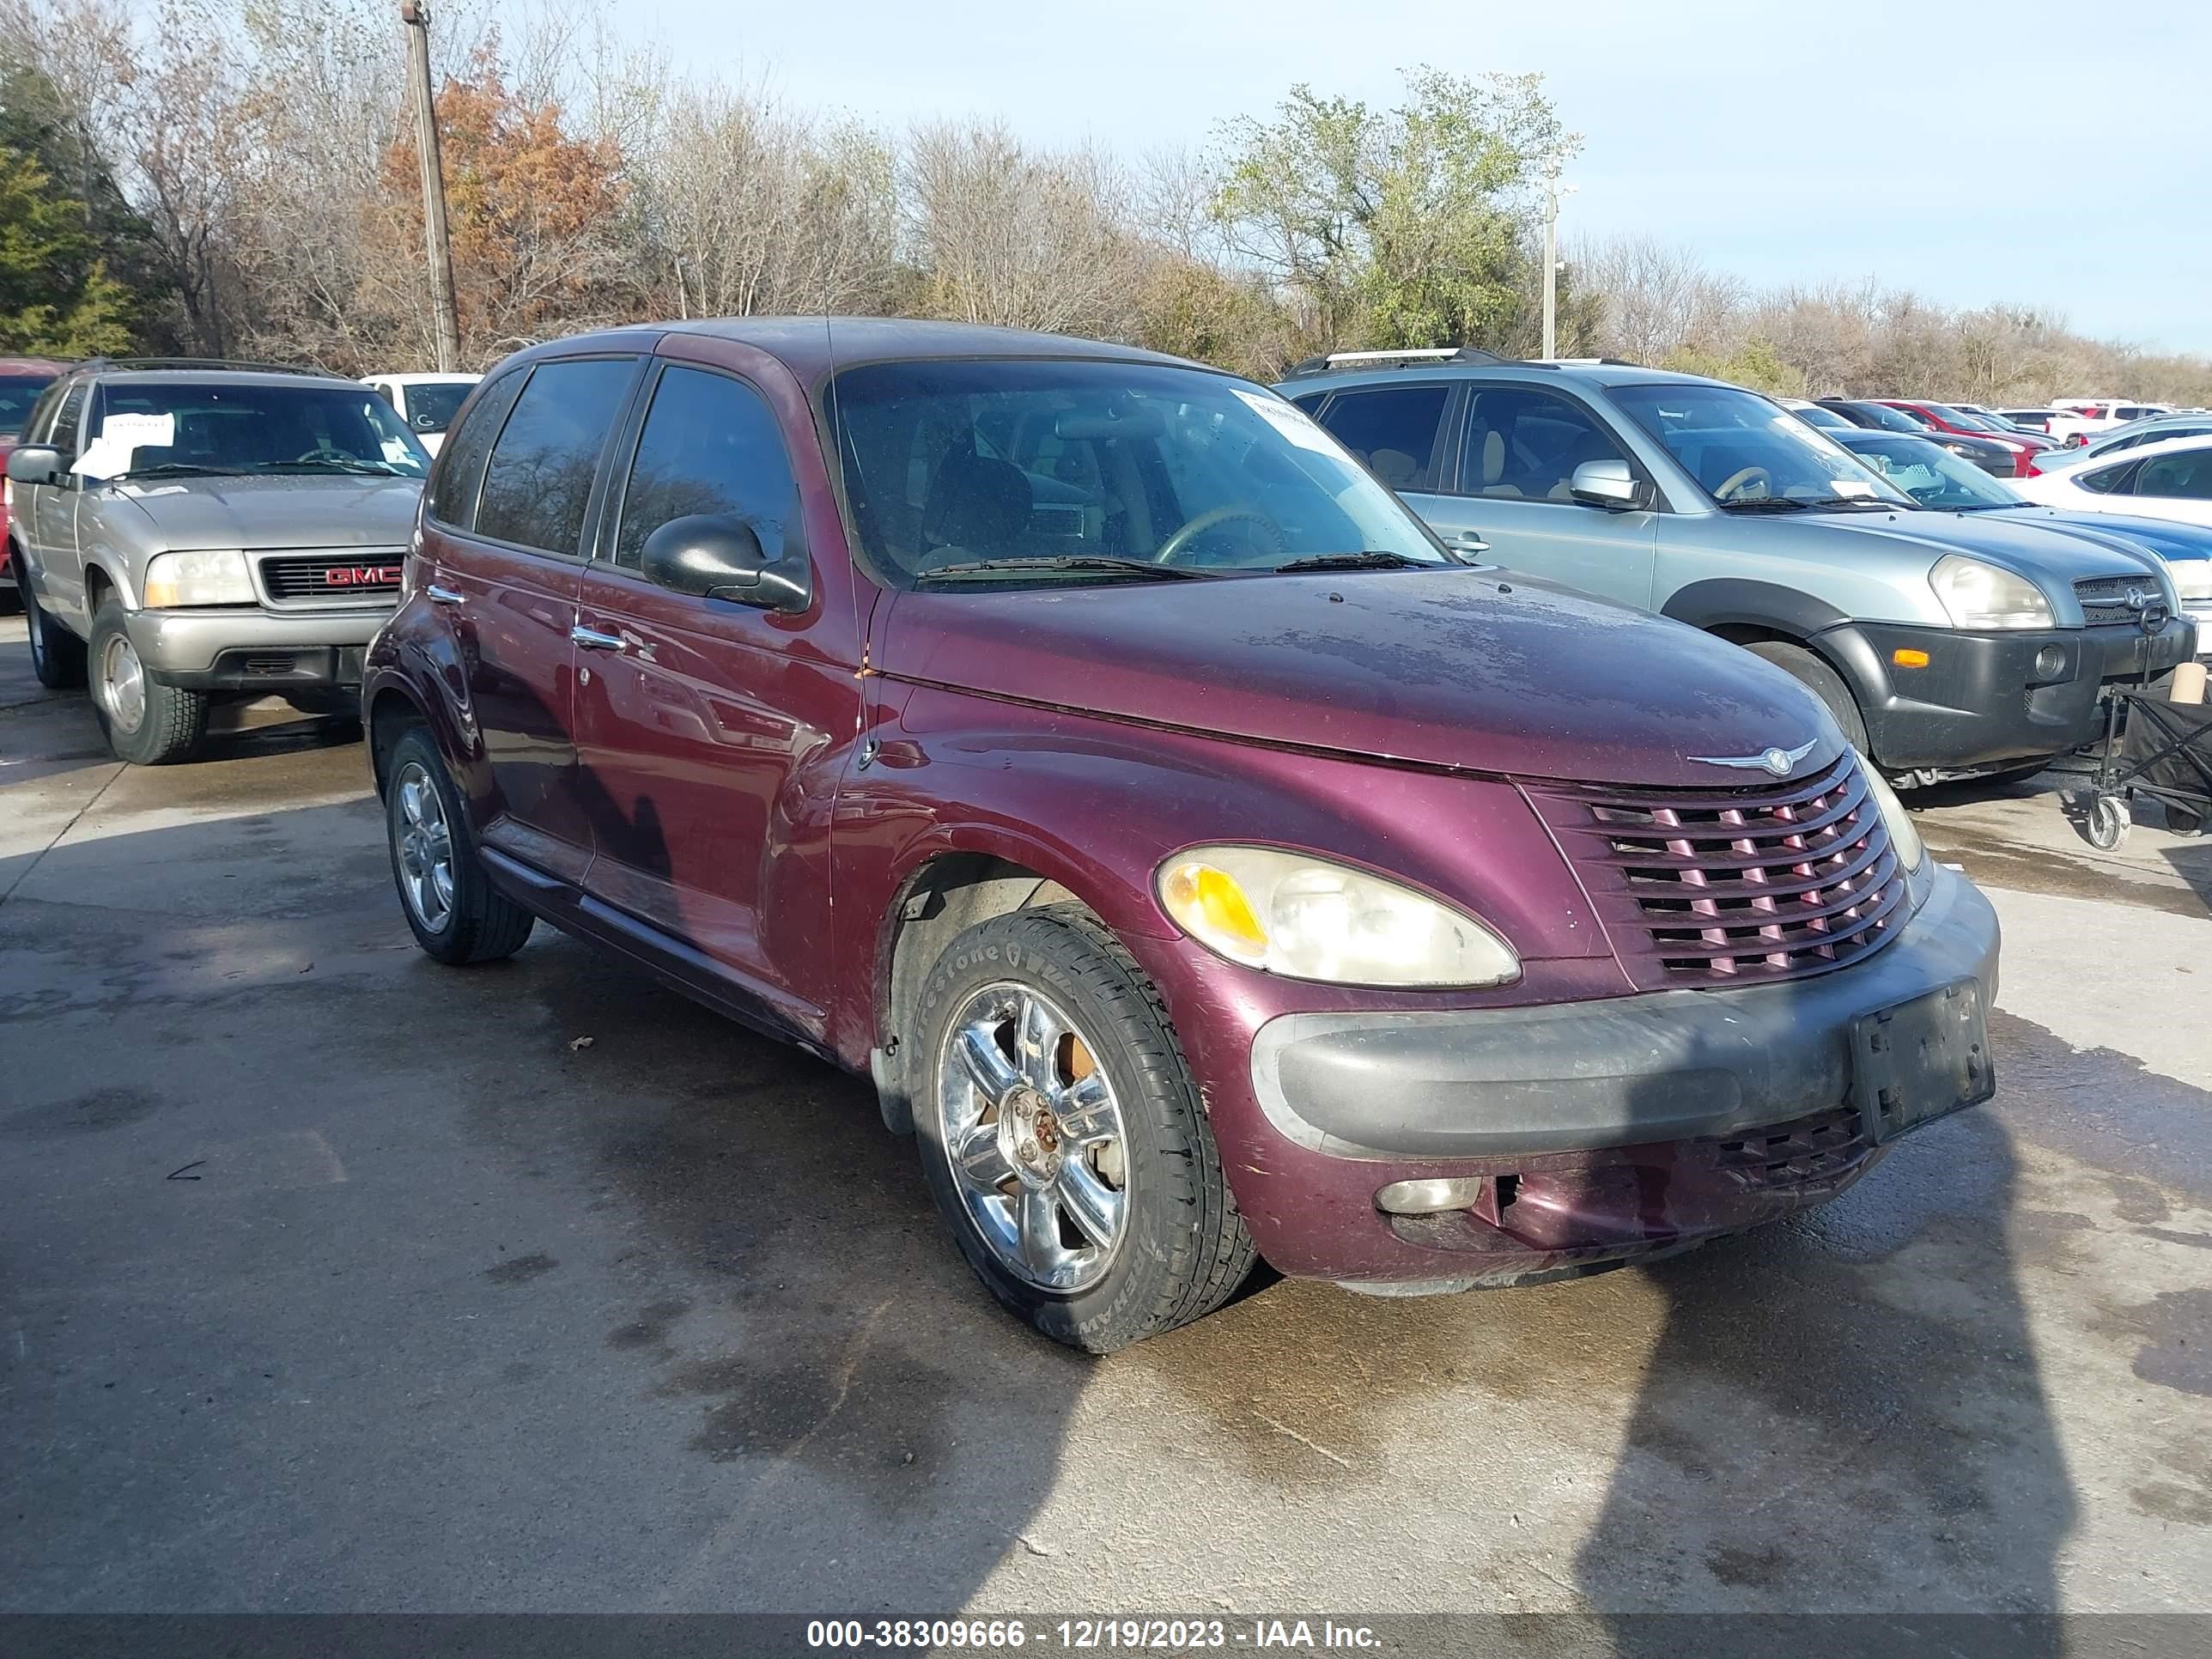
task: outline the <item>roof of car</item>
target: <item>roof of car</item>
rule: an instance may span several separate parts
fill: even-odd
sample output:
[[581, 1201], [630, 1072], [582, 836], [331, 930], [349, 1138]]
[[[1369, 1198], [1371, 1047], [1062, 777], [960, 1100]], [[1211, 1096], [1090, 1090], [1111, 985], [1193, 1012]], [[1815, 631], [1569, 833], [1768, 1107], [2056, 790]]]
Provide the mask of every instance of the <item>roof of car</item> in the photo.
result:
[[68, 361], [27, 356], [0, 356], [0, 374], [25, 375], [43, 374], [57, 376], [70, 367]]
[[482, 374], [471, 371], [376, 373], [361, 377], [363, 382], [376, 381], [405, 386], [447, 383], [477, 383], [483, 378]]
[[1300, 395], [1336, 386], [1390, 384], [1413, 374], [1425, 378], [1468, 379], [1534, 386], [1577, 384], [1612, 387], [1641, 385], [1725, 385], [1729, 383], [1695, 374], [1605, 360], [1502, 360], [1490, 364], [1444, 359], [1430, 362], [1416, 360], [1364, 367], [1352, 362], [1344, 368], [1301, 373], [1279, 384], [1286, 389], [1294, 386]]
[[96, 375], [103, 379], [157, 383], [204, 383], [214, 379], [237, 384], [275, 385], [295, 383], [302, 380], [333, 381], [352, 386], [359, 383], [319, 368], [193, 359], [111, 359], [96, 357], [82, 360], [68, 366], [67, 373], [73, 377]]
[[1139, 347], [1051, 333], [969, 324], [889, 318], [760, 317], [684, 320], [650, 325], [654, 331], [727, 339], [766, 351], [805, 378], [834, 366], [890, 359], [1051, 358], [1091, 358], [1205, 368], [1210, 367]]
[[2121, 465], [2169, 454], [2201, 451], [2212, 447], [2212, 434], [2198, 434], [2148, 442], [2123, 450], [2091, 454], [2085, 451], [2078, 451], [2058, 459], [2086, 460], [2093, 465]]

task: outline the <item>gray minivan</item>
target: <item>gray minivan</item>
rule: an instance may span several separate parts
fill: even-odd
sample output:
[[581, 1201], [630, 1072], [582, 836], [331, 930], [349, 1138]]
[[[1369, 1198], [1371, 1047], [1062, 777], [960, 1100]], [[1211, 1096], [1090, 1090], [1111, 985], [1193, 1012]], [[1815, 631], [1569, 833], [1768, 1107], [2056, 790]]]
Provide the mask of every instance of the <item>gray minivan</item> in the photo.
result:
[[2190, 654], [2192, 630], [2157, 559], [2124, 541], [1924, 509], [1827, 437], [1763, 396], [1723, 382], [1613, 362], [1510, 362], [1462, 350], [1315, 360], [1278, 388], [1358, 455], [1454, 548], [1541, 578], [1662, 613], [1735, 641], [1789, 671], [1823, 697], [1851, 741], [1903, 781], [2029, 770], [2096, 735], [2100, 690], [2108, 681], [2161, 672]]

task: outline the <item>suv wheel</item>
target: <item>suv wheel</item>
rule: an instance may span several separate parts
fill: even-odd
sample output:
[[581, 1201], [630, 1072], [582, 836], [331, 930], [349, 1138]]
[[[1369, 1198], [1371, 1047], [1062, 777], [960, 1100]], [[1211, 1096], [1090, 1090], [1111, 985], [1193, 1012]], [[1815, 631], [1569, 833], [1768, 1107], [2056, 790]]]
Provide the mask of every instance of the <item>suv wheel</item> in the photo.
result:
[[85, 644], [40, 607], [18, 558], [15, 562], [16, 587], [26, 617], [32, 663], [35, 677], [42, 686], [54, 690], [75, 689], [87, 684], [87, 661]]
[[453, 966], [504, 959], [520, 949], [535, 926], [532, 914], [494, 888], [477, 856], [457, 791], [427, 729], [418, 726], [404, 732], [392, 750], [385, 798], [388, 842], [395, 880], [404, 915], [419, 946], [434, 959]]
[[1841, 677], [1821, 659], [1802, 647], [1775, 641], [1755, 641], [1743, 647], [1792, 675], [1824, 702], [1850, 744], [1870, 760], [1875, 757], [1868, 754], [1868, 735], [1864, 720], [1852, 692]]
[[189, 757], [205, 734], [209, 701], [206, 695], [164, 684], [145, 668], [128, 633], [125, 611], [112, 596], [103, 602], [94, 617], [89, 647], [92, 696], [96, 713], [111, 748], [119, 759], [142, 766], [165, 763]]
[[1156, 993], [1115, 937], [1079, 906], [1062, 905], [1000, 915], [969, 929], [949, 946], [925, 979], [915, 1006], [917, 1139], [929, 1189], [969, 1264], [1002, 1304], [1047, 1336], [1101, 1354], [1190, 1322], [1219, 1307], [1247, 1277], [1255, 1255], [1229, 1190], [1194, 1084]]

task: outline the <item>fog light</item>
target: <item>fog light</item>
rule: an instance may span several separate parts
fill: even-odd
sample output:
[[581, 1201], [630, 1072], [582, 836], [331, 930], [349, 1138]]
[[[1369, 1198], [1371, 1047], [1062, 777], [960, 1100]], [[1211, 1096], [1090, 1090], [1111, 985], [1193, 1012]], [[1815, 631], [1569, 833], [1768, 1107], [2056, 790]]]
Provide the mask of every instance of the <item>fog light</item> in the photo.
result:
[[1923, 668], [1928, 666], [1930, 659], [1928, 653], [1922, 650], [1908, 648], [1899, 648], [1893, 653], [1893, 661], [1895, 665], [1908, 668]]
[[1475, 1206], [1483, 1193], [1484, 1177], [1474, 1176], [1453, 1178], [1431, 1178], [1396, 1182], [1383, 1188], [1376, 1194], [1376, 1207], [1388, 1213], [1414, 1215], [1468, 1209]]
[[2039, 649], [2034, 659], [2033, 669], [2038, 678], [2047, 679], [2054, 678], [2061, 672], [2065, 664], [2065, 654], [2063, 647], [2057, 644], [2049, 644]]

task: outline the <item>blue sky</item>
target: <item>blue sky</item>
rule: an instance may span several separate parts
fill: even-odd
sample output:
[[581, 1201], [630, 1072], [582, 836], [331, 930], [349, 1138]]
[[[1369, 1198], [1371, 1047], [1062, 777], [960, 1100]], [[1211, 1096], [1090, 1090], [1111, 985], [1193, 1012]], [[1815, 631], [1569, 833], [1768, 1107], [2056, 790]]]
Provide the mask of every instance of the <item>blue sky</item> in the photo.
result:
[[1568, 125], [1585, 135], [1566, 233], [1651, 232], [1694, 246], [1711, 267], [1759, 283], [1869, 276], [1954, 305], [2014, 300], [2058, 312], [2085, 333], [2212, 354], [2212, 7], [2197, 0], [2136, 0], [2110, 9], [2080, 0], [1582, 0], [1574, 4], [1418, 0], [1131, 0], [1082, 5], [877, 0], [769, 6], [718, 0], [632, 0], [606, 15], [629, 39], [665, 46], [680, 65], [767, 83], [794, 106], [840, 108], [885, 125], [938, 115], [995, 113], [1040, 142], [1091, 139], [1133, 155], [1162, 144], [1202, 144], [1223, 116], [1265, 112], [1292, 83], [1387, 103], [1405, 66], [1425, 61], [1458, 72], [1541, 70]]

